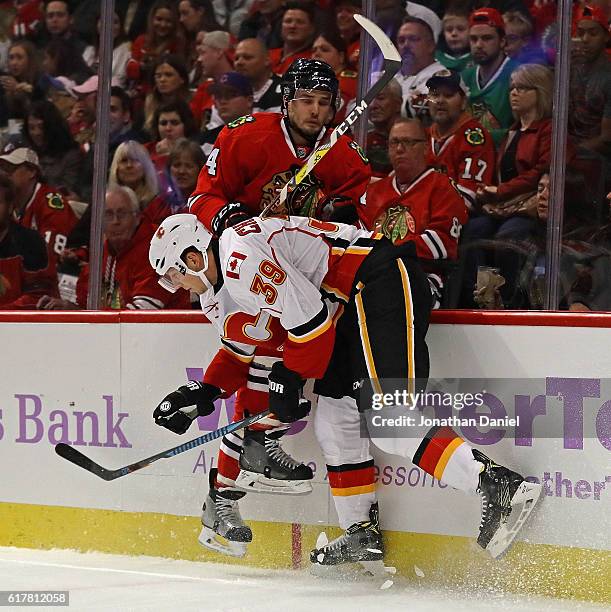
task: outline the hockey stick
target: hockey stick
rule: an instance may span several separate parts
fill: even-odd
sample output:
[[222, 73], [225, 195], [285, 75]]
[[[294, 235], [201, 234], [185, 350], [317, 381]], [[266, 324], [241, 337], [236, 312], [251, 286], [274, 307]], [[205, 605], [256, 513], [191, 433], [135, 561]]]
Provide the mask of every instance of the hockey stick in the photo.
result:
[[384, 56], [383, 73], [377, 82], [367, 91], [362, 99], [357, 102], [355, 107], [341, 123], [337, 125], [331, 133], [328, 140], [314, 150], [301, 168], [284, 186], [276, 198], [264, 208], [260, 215], [261, 219], [266, 217], [282, 207], [286, 201], [289, 192], [299, 185], [336, 143], [341, 136], [357, 121], [379, 93], [391, 80], [401, 67], [401, 57], [391, 41], [381, 29], [373, 22], [361, 15], [355, 13], [354, 18], [368, 33], [375, 41]]
[[109, 481], [119, 478], [143, 468], [160, 459], [173, 457], [186, 451], [224, 436], [232, 432], [245, 428], [269, 415], [271, 411], [267, 410], [261, 413], [247, 417], [239, 421], [234, 422], [202, 436], [123, 467], [112, 470], [103, 467], [73, 447], [64, 443], [60, 443], [55, 446], [55, 450], [58, 455], [104, 480]]

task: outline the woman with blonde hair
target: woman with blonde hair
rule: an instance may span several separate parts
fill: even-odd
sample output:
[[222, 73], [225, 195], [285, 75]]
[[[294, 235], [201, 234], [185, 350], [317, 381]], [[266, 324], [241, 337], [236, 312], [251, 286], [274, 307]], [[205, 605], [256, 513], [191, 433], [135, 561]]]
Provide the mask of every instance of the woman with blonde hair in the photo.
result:
[[[472, 297], [478, 266], [493, 265], [500, 268], [506, 282], [501, 291], [504, 299], [513, 291], [518, 271], [514, 254], [502, 246], [524, 240], [532, 231], [536, 222], [536, 195], [539, 178], [544, 170], [549, 167], [551, 152], [553, 75], [549, 69], [539, 64], [524, 64], [515, 69], [511, 76], [509, 90], [510, 104], [515, 120], [499, 149], [496, 169], [497, 185], [481, 185], [476, 194], [477, 213], [473, 214], [464, 228], [462, 239], [465, 267], [462, 306], [473, 307]], [[492, 239], [498, 242], [493, 252], [488, 248], [478, 247], [478, 241]]]
[[171, 212], [169, 206], [159, 194], [159, 183], [156, 170], [147, 151], [141, 143], [131, 140], [122, 143], [118, 146], [112, 161], [109, 173], [109, 185], [127, 186], [133, 190], [137, 195], [141, 210], [145, 218], [158, 226]]

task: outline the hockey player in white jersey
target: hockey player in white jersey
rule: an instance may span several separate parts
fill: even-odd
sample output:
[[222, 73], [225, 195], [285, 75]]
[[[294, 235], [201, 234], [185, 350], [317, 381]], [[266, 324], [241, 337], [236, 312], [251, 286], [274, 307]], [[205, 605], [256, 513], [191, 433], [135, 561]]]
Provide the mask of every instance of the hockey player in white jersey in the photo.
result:
[[[180, 259], [155, 256], [155, 237], [151, 246], [151, 264], [165, 281], [176, 287], [194, 288], [195, 283], [221, 283], [244, 312], [254, 315], [266, 313], [277, 319], [288, 335], [283, 347], [283, 360], [273, 364], [269, 376], [269, 406], [280, 421], [289, 422], [306, 416], [310, 405], [300, 395], [305, 378], [317, 379], [315, 389], [322, 397], [354, 396], [363, 411], [371, 408], [367, 393], [359, 392], [364, 386], [374, 391], [386, 391], [399, 380], [405, 389], [429, 377], [428, 351], [425, 340], [431, 304], [429, 285], [418, 265], [414, 247], [409, 243], [396, 247], [380, 235], [345, 225], [294, 217], [289, 220], [252, 218], [224, 231], [217, 250], [208, 247], [206, 266], [193, 275], [187, 250]], [[540, 485], [526, 482], [520, 474], [499, 465], [468, 444], [449, 427], [424, 430], [420, 438], [375, 437], [371, 429], [372, 441], [383, 451], [410, 459], [419, 467], [450, 486], [482, 497], [482, 512], [478, 543], [496, 557], [506, 550], [532, 510], [540, 494]], [[311, 561], [322, 564], [381, 559], [383, 552], [375, 512], [372, 517], [350, 527], [340, 538], [312, 552]], [[171, 216], [162, 226], [172, 230]]]
[[[218, 397], [227, 397], [236, 392], [234, 421], [268, 409], [268, 375], [272, 365], [282, 357], [280, 349], [287, 335], [277, 321], [268, 315], [254, 316], [244, 313], [221, 282], [211, 286], [204, 275], [198, 274], [201, 285], [197, 287], [203, 313], [217, 329], [221, 338], [221, 346], [207, 368], [202, 381], [191, 381], [165, 397], [156, 408], [153, 415], [157, 424], [179, 434], [185, 433], [195, 418], [211, 413], [214, 409], [213, 401]], [[243, 432], [233, 432], [222, 439], [216, 468], [210, 470], [210, 490], [203, 507], [200, 543], [208, 548], [233, 556], [243, 556], [252, 537], [251, 529], [241, 520], [238, 501], [248, 492], [303, 494], [311, 492], [312, 469], [286, 454], [279, 442], [289, 426], [268, 415]], [[151, 250], [152, 256], [179, 258], [186, 248], [192, 247], [189, 257], [196, 260], [195, 268], [204, 268], [210, 235], [192, 215], [175, 215], [170, 223], [159, 227]], [[175, 290], [172, 286], [162, 283], [168, 290]], [[180, 237], [175, 231], [180, 226]]]

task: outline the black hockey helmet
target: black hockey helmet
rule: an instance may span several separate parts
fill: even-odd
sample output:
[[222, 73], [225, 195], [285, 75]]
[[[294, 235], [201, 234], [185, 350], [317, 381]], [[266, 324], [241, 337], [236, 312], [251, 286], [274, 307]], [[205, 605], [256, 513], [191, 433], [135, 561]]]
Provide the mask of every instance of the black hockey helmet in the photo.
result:
[[282, 77], [281, 87], [282, 97], [282, 111], [285, 116], [288, 116], [288, 103], [295, 98], [295, 94], [298, 89], [329, 91], [332, 95], [331, 105], [336, 112], [341, 105], [341, 97], [339, 94], [339, 82], [333, 69], [325, 62], [314, 59], [299, 58], [292, 63]]

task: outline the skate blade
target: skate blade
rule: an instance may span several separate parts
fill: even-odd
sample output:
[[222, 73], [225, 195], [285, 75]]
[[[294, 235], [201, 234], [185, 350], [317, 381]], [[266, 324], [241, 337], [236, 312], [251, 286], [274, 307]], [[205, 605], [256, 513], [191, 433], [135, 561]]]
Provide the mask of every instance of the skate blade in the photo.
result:
[[379, 588], [381, 590], [385, 590], [392, 587], [394, 583], [394, 576], [397, 571], [395, 566], [385, 566], [382, 560], [377, 561], [359, 561], [358, 565], [362, 566], [365, 574], [372, 577], [374, 579], [383, 581]]
[[241, 558], [247, 553], [247, 543], [243, 542], [234, 542], [221, 537], [211, 529], [205, 526], [204, 525], [198, 539], [199, 543], [203, 546], [214, 551], [228, 556]]
[[[508, 551], [515, 538], [524, 525], [539, 500], [542, 489], [542, 485], [535, 483], [524, 481], [517, 490], [511, 500], [512, 512], [506, 523], [502, 523], [488, 545], [486, 549], [493, 558], [497, 559]], [[519, 510], [519, 514], [510, 526], [509, 522]]]
[[257, 493], [293, 495], [303, 495], [308, 494], [312, 491], [312, 487], [309, 481], [303, 480], [292, 480], [286, 481], [268, 478], [262, 474], [241, 470], [235, 481], [235, 486], [242, 490]]

